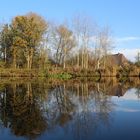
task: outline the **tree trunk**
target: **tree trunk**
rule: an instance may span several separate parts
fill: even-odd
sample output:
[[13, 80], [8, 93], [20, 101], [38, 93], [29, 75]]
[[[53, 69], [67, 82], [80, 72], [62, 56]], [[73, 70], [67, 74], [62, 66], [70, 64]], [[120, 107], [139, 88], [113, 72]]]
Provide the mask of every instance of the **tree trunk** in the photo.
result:
[[88, 69], [88, 52], [86, 50], [86, 52], [85, 56], [86, 54], [85, 59], [85, 68]]
[[28, 52], [27, 59], [27, 67], [29, 70], [30, 66], [30, 56]]
[[16, 53], [14, 49], [13, 54], [13, 67], [16, 68]]
[[64, 70], [66, 66], [65, 65], [65, 56], [64, 54], [63, 63], [63, 68]]
[[4, 53], [4, 58], [6, 64], [7, 53], [7, 50], [5, 46]]
[[30, 63], [29, 68], [31, 69], [32, 68], [33, 56], [34, 51], [32, 47], [31, 50], [30, 59]]
[[32, 69], [32, 61], [33, 57], [31, 55], [30, 58], [30, 65], [29, 69]]
[[81, 57], [82, 61], [81, 59], [82, 63], [81, 61], [82, 64], [81, 65], [83, 70], [84, 66], [84, 52], [82, 48], [82, 59]]
[[66, 65], [65, 63], [66, 59], [66, 48], [64, 48], [64, 52], [63, 63], [63, 69], [65, 69]]
[[79, 67], [79, 53], [77, 56], [77, 67]]
[[100, 60], [98, 58], [97, 63], [97, 69], [101, 68], [100, 67]]

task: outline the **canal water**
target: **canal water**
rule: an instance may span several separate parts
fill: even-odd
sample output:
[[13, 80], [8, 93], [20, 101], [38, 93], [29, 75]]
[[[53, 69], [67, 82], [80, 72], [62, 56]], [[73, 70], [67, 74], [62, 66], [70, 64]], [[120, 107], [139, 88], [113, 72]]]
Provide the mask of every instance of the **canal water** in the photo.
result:
[[123, 81], [119, 81], [116, 79], [106, 78], [99, 81], [95, 81], [91, 79], [83, 78], [85, 79], [72, 79], [68, 81], [52, 80], [53, 79], [46, 80], [48, 79], [43, 80], [37, 79], [33, 80], [23, 79], [15, 79], [9, 80], [5, 79], [1, 79], [0, 86], [0, 139], [3, 140], [72, 140], [123, 140], [125, 139], [140, 140], [140, 80], [137, 78], [128, 79]]

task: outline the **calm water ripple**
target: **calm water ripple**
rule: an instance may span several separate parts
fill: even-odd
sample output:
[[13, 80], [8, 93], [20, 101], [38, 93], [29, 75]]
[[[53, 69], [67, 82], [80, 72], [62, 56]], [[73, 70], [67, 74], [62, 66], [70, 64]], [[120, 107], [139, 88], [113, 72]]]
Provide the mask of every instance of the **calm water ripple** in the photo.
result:
[[107, 78], [97, 82], [88, 79], [63, 81], [63, 82], [55, 80], [13, 80], [9, 81], [1, 78], [0, 87], [0, 139], [11, 140], [27, 140], [29, 139], [44, 140], [101, 140], [99, 139], [116, 140], [126, 139], [139, 140], [140, 138], [140, 80], [136, 78], [130, 79], [128, 81], [122, 82], [117, 81], [117, 79]]

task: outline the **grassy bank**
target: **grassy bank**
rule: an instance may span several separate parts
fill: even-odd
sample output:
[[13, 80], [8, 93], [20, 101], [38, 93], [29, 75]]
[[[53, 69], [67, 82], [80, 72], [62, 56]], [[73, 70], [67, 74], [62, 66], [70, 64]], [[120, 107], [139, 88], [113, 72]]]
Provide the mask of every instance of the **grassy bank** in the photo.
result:
[[123, 79], [123, 77], [140, 77], [140, 69], [135, 69], [127, 71], [124, 69], [119, 69], [114, 71], [104, 70], [87, 70], [83, 69], [75, 71], [76, 70], [70, 69], [64, 69], [64, 70], [60, 68], [60, 69], [51, 68], [49, 69], [50, 68], [42, 70], [38, 69], [5, 69], [0, 69], [0, 77], [31, 77], [29, 78], [36, 77], [48, 78], [61, 79], [69, 79], [79, 77], [98, 77], [96, 78], [103, 77], [117, 77], [121, 79]]
[[47, 78], [62, 79], [68, 79], [72, 78], [72, 75], [63, 71], [56, 71], [58, 72], [54, 71], [43, 70], [35, 69], [30, 69], [32, 70], [26, 69], [0, 69], [0, 77], [16, 77], [14, 78], [23, 77], [27, 77], [31, 78], [38, 77], [46, 78], [47, 76]]

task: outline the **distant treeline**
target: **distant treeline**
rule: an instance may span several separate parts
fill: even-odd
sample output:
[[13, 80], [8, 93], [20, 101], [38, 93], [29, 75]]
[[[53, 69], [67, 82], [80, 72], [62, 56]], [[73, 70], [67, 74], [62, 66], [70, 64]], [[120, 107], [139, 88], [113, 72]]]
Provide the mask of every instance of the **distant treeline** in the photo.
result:
[[[108, 69], [114, 67], [107, 59], [107, 57], [111, 52], [114, 46], [114, 42], [112, 37], [110, 31], [109, 27], [100, 28], [87, 17], [78, 15], [73, 18], [70, 23], [66, 22], [59, 24], [54, 23], [46, 20], [38, 14], [34, 13], [27, 13], [29, 14], [14, 17], [10, 23], [5, 24], [1, 24], [0, 33], [0, 68], [11, 68], [18, 69], [16, 68], [36, 69], [40, 69], [44, 70], [56, 67], [65, 69], [72, 68], [76, 71], [81, 69], [88, 70], [93, 69], [91, 70]], [[136, 65], [140, 67], [140, 55], [138, 52]]]

